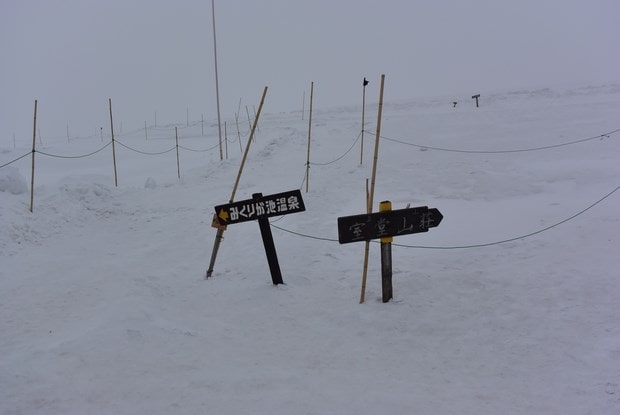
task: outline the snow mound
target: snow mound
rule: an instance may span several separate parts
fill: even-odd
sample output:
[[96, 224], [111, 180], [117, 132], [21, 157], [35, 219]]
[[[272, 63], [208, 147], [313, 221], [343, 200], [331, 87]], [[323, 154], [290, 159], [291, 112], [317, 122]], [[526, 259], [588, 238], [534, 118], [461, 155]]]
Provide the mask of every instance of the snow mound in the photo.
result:
[[0, 192], [10, 193], [14, 195], [18, 195], [23, 194], [28, 192], [28, 185], [26, 180], [20, 173], [18, 169], [14, 167], [9, 166], [4, 169], [0, 170]]

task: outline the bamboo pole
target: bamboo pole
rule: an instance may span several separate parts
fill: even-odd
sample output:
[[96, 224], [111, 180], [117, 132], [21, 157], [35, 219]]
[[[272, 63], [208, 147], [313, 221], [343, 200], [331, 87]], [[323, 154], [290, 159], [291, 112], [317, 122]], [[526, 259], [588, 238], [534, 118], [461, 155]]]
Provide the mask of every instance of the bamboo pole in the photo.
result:
[[218, 73], [217, 56], [216, 30], [215, 17], [215, 11], [214, 0], [212, 0], [212, 12], [213, 32], [214, 54], [215, 75], [216, 87], [217, 112], [218, 120], [219, 147], [220, 155], [220, 160], [223, 160], [222, 137], [221, 130], [220, 108], [219, 89]]
[[[372, 213], [372, 209], [374, 196], [377, 165], [380, 135], [382, 114], [383, 103], [384, 85], [385, 75], [381, 74], [381, 79], [378, 112], [378, 116], [376, 134], [371, 181], [371, 185], [370, 192], [367, 197], [367, 210], [369, 214]], [[360, 296], [360, 304], [364, 303], [365, 299], [365, 290], [367, 275], [369, 248], [369, 241], [366, 240], [365, 247], [364, 263], [362, 281], [362, 288]]]
[[307, 154], [306, 171], [306, 194], [309, 190], [309, 180], [310, 158], [310, 154], [311, 132], [312, 119], [313, 97], [313, 80], [311, 83], [310, 100], [309, 111], [308, 134]]
[[180, 181], [180, 170], [179, 151], [178, 134], [178, 130], [176, 126], [175, 128], [175, 132], [176, 146], [176, 150], [177, 168], [178, 178]]
[[[229, 203], [233, 203], [240, 180], [242, 174], [249, 150], [264, 102], [268, 88], [269, 87], [265, 86], [260, 103], [257, 114], [248, 139], [237, 176], [234, 184]], [[208, 278], [212, 276], [213, 270], [220, 244], [223, 239], [224, 227], [219, 227], [217, 231], [209, 266], [205, 277]]]
[[116, 160], [115, 151], [114, 129], [113, 124], [112, 109], [111, 98], [109, 98], [109, 108], [110, 116], [111, 136], [112, 144], [113, 160], [114, 170], [115, 186], [118, 187]]
[[33, 134], [32, 153], [32, 158], [31, 181], [31, 186], [30, 205], [29, 210], [32, 214], [33, 210], [34, 190], [34, 184], [35, 162], [35, 156], [36, 136], [37, 128], [36, 124], [37, 112], [37, 101], [35, 98], [34, 109]]

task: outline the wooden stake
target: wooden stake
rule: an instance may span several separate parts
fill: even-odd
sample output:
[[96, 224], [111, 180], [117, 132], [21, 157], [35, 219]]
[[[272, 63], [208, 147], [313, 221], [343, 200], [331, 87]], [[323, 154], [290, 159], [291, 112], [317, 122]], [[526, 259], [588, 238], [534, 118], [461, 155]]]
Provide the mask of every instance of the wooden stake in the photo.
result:
[[176, 146], [176, 150], [177, 168], [178, 178], [180, 181], [180, 169], [179, 152], [178, 135], [178, 131], [177, 127], [175, 127], [175, 132]]
[[35, 156], [36, 136], [37, 128], [36, 124], [37, 112], [37, 101], [35, 98], [34, 111], [33, 132], [32, 155], [31, 183], [31, 189], [30, 206], [29, 210], [32, 214], [33, 210], [34, 190], [34, 184], [35, 162]]
[[248, 123], [251, 131], [252, 127], [250, 119], [249, 111], [247, 105], [245, 106], [248, 122]]
[[113, 159], [114, 170], [115, 186], [118, 187], [116, 160], [115, 151], [114, 129], [113, 124], [112, 109], [111, 98], [109, 98], [109, 110], [110, 114], [111, 136], [112, 143]]
[[[385, 75], [381, 74], [381, 79], [378, 111], [378, 115], [375, 145], [371, 181], [371, 187], [367, 202], [368, 213], [372, 213], [373, 200], [374, 196], [376, 174], [377, 166], [379, 145], [381, 125], [383, 101]], [[365, 302], [365, 283], [367, 276], [368, 257], [369, 249], [369, 242], [367, 241], [365, 245], [365, 251], [362, 289], [360, 297], [360, 303]]]
[[[239, 183], [247, 157], [249, 150], [264, 102], [268, 88], [269, 87], [265, 86], [260, 103], [257, 114], [248, 139], [237, 176], [234, 184], [229, 203], [233, 203]], [[206, 279], [212, 276], [213, 270], [220, 244], [223, 239], [224, 229], [223, 227], [219, 227], [217, 231], [210, 262], [206, 275]]]
[[222, 137], [221, 130], [220, 108], [219, 89], [218, 73], [217, 56], [216, 29], [215, 20], [215, 13], [214, 0], [212, 0], [212, 12], [213, 32], [214, 54], [215, 73], [216, 89], [217, 110], [218, 122], [219, 146], [220, 156], [220, 160], [223, 160]]
[[235, 113], [236, 126], [238, 135], [238, 140], [241, 154], [243, 151], [241, 141], [239, 125], [239, 112]]
[[312, 119], [313, 97], [313, 80], [311, 83], [310, 101], [309, 112], [308, 135], [307, 155], [306, 172], [306, 194], [309, 190], [309, 180], [310, 158], [310, 154], [311, 132]]

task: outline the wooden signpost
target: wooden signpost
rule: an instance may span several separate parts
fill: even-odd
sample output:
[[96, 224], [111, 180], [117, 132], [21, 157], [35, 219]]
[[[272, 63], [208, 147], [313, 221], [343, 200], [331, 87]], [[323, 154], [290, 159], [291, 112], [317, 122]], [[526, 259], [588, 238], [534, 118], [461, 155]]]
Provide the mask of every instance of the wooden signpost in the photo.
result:
[[384, 303], [389, 301], [392, 297], [392, 270], [391, 247], [392, 237], [423, 232], [427, 232], [429, 228], [436, 227], [441, 223], [443, 216], [438, 209], [425, 206], [395, 210], [391, 210], [391, 202], [385, 201], [380, 203], [380, 211], [376, 213], [371, 213], [342, 217], [338, 217], [338, 237], [341, 244], [364, 241], [368, 242], [373, 239], [381, 239], [382, 285]]
[[283, 283], [282, 277], [278, 261], [272, 234], [268, 219], [270, 217], [283, 215], [305, 211], [305, 207], [300, 190], [294, 190], [286, 192], [264, 196], [260, 193], [253, 194], [252, 199], [245, 200], [227, 204], [215, 206], [215, 217], [218, 223], [214, 223], [213, 227], [224, 228], [230, 225], [249, 221], [258, 220], [261, 233], [274, 286]]
[[472, 96], [473, 97], [471, 98], [476, 100], [476, 106], [478, 109], [479, 105], [479, 102], [480, 94], [477, 94]]

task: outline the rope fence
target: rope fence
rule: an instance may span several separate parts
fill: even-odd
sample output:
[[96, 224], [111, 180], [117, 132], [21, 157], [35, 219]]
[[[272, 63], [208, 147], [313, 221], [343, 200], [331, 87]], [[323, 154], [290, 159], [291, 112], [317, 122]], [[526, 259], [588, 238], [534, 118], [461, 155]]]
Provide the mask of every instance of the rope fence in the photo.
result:
[[[610, 197], [619, 190], [619, 185], [612, 190], [580, 211], [556, 223], [530, 233], [493, 242], [456, 246], [436, 246], [412, 245], [393, 243], [392, 245], [400, 248], [442, 250], [453, 250], [489, 247], [526, 239], [550, 230], [573, 220], [587, 212]], [[546, 150], [598, 140], [608, 139], [613, 135], [619, 133], [620, 129], [616, 129], [605, 133], [557, 144], [530, 148], [497, 150], [469, 150], [435, 147], [413, 143], [380, 135], [382, 139], [403, 145], [439, 151], [470, 154], [499, 154], [529, 152]], [[178, 144], [166, 150], [157, 152], [149, 152], [132, 147], [116, 139], [109, 141], [101, 147], [91, 152], [80, 155], [68, 155], [54, 154], [37, 150], [30, 151], [0, 166], [0, 168], [6, 167], [24, 158], [36, 153], [49, 157], [65, 159], [74, 159], [90, 157], [102, 151], [115, 142], [127, 150], [149, 156], [163, 155], [179, 148], [192, 152], [206, 152], [214, 150], [219, 147], [219, 143], [205, 149], [194, 149]], [[337, 239], [307, 234], [290, 230], [273, 224], [284, 217], [281, 217], [270, 221], [270, 225], [276, 229], [303, 238], [327, 242], [338, 242]], [[327, 166], [335, 163], [347, 156], [360, 140], [362, 130], [351, 145], [343, 154], [328, 162], [308, 162], [309, 165], [320, 166]], [[305, 173], [299, 187], [301, 190], [307, 178]], [[234, 142], [238, 139], [233, 140], [225, 139], [229, 142]], [[365, 132], [372, 134], [369, 130]], [[143, 130], [135, 130], [138, 132]]]
[[[478, 248], [494, 246], [529, 238], [547, 231], [573, 220], [588, 211], [608, 198], [620, 189], [620, 186], [617, 187], [585, 208], [569, 217], [551, 225], [536, 231], [523, 235], [502, 240], [493, 242], [478, 244], [455, 246], [433, 246], [411, 245], [392, 243], [392, 246], [404, 248], [426, 249], [437, 250], [452, 250]], [[322, 241], [333, 242], [339, 242], [338, 239], [316, 236], [293, 231], [287, 229], [270, 223], [272, 227], [281, 231], [305, 238]], [[378, 241], [371, 241], [378, 243]]]

